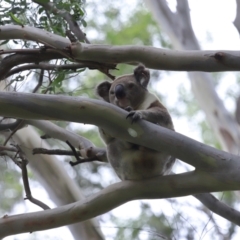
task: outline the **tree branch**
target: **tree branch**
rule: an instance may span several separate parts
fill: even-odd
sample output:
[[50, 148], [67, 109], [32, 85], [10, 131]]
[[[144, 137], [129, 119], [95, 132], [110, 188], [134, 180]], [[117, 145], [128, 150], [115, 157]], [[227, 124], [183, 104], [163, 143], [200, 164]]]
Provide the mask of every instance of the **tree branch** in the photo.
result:
[[95, 158], [95, 159], [103, 162], [107, 162], [106, 150], [103, 148], [96, 147], [92, 142], [85, 138], [75, 133], [71, 132], [56, 125], [49, 121], [39, 120], [26, 120], [26, 124], [27, 123], [41, 130], [53, 138], [60, 140], [64, 142], [67, 140], [76, 148], [80, 150], [80, 153], [82, 157], [86, 159], [91, 158]]
[[82, 64], [84, 63], [70, 64], [60, 65], [44, 63], [40, 63], [38, 64], [32, 64], [20, 66], [13, 69], [7, 73], [6, 77], [8, 77], [14, 74], [24, 71], [34, 69], [51, 70], [57, 71], [62, 70], [66, 70], [64, 69], [70, 70], [68, 69], [75, 71], [80, 68], [86, 68], [93, 69], [97, 69], [97, 66], [93, 68], [94, 64]]
[[54, 59], [59, 59], [64, 57], [60, 54], [57, 54], [52, 51], [50, 51], [48, 50], [43, 53], [39, 51], [38, 54], [13, 54], [6, 57], [2, 60], [1, 59], [0, 70], [0, 80], [4, 80], [8, 75], [9, 77], [9, 72], [12, 68], [21, 64], [30, 63], [37, 63], [43, 61], [48, 61]]
[[28, 163], [26, 159], [22, 156], [21, 157], [22, 161], [20, 165], [22, 172], [22, 177], [25, 191], [26, 195], [26, 198], [24, 199], [28, 199], [31, 202], [35, 204], [45, 210], [50, 209], [48, 206], [39, 200], [33, 197], [31, 193], [30, 187], [28, 179], [27, 164]]
[[[66, 171], [64, 164], [58, 160], [55, 156], [43, 155], [32, 155], [32, 149], [41, 144], [42, 147], [47, 148], [51, 147], [47, 143], [39, 138], [39, 134], [30, 126], [27, 128], [25, 128], [19, 131], [13, 136], [14, 142], [16, 142], [24, 152], [26, 156], [26, 158], [30, 160], [29, 164], [35, 175], [48, 193], [48, 194], [51, 199], [57, 206], [61, 206], [84, 199], [83, 193], [81, 191], [79, 187], [69, 176]], [[88, 239], [104, 239], [99, 228], [96, 227], [97, 222], [93, 219], [83, 222], [68, 226], [71, 232], [75, 238], [83, 240]], [[47, 120], [44, 124], [47, 125]]]
[[[236, 167], [240, 164], [239, 157], [213, 148], [186, 137], [177, 133], [148, 122], [142, 121], [132, 124], [126, 118], [127, 112], [109, 103], [102, 101], [77, 97], [57, 96], [36, 94], [14, 93], [8, 93], [2, 92], [0, 96], [0, 111], [2, 115], [9, 117], [27, 119], [39, 119], [60, 120], [87, 123], [96, 125], [102, 128], [107, 132], [111, 132], [112, 136], [157, 150], [164, 151], [198, 168], [207, 170], [214, 169], [222, 172], [228, 169], [232, 174], [236, 171]], [[132, 137], [132, 132], [134, 132]]]
[[211, 194], [207, 193], [200, 193], [202, 194], [198, 194], [192, 195], [196, 198], [201, 202], [210, 210], [215, 213], [232, 222], [239, 226], [240, 226], [240, 212], [228, 206], [224, 203], [220, 201]]
[[[231, 208], [230, 208], [225, 204], [216, 199], [214, 202], [213, 200], [215, 197], [208, 193], [204, 193], [204, 194], [193, 195], [207, 207], [212, 211], [221, 216], [238, 225], [240, 225], [239, 214], [239, 212]], [[78, 144], [76, 144], [74, 139], [76, 139], [74, 137], [76, 134], [70, 132], [57, 126], [54, 126], [51, 122], [43, 121], [32, 120], [27, 123], [34, 125], [47, 132], [49, 132], [55, 136], [55, 138], [60, 136], [56, 134], [58, 129], [61, 132], [65, 133], [68, 139], [71, 139], [72, 142], [74, 142], [76, 147]], [[43, 126], [48, 126], [48, 130], [45, 128], [41, 127], [41, 122]], [[73, 138], [69, 137], [72, 133]], [[55, 129], [53, 132], [51, 130]], [[217, 203], [216, 205], [213, 203]], [[56, 154], [56, 152], [53, 153]], [[223, 208], [220, 207], [223, 206]], [[65, 138], [61, 139], [62, 140]]]
[[[236, 154], [239, 152], [240, 138], [240, 132], [236, 122], [226, 109], [223, 103], [219, 98], [213, 86], [213, 80], [209, 74], [197, 72], [189, 72], [188, 74], [191, 81], [192, 89], [193, 93], [201, 108], [205, 113], [208, 120], [211, 126], [219, 140], [224, 150], [227, 150]], [[200, 47], [193, 31], [189, 15], [189, 8], [187, 0], [179, 1], [177, 3], [177, 13], [175, 16], [177, 23], [171, 21], [170, 17], [166, 18], [163, 13], [166, 7], [166, 1], [153, 0], [151, 1], [145, 1], [151, 10], [158, 23], [170, 37], [175, 48], [179, 50], [188, 49], [200, 49]], [[219, 51], [214, 54], [215, 61], [222, 60], [222, 51]], [[200, 68], [196, 71], [202, 71]], [[203, 53], [206, 51], [200, 51]]]
[[34, 0], [32, 1], [42, 6], [47, 10], [51, 12], [55, 15], [58, 15], [62, 17], [62, 18], [66, 20], [66, 21], [69, 25], [70, 30], [75, 34], [79, 41], [85, 41], [86, 43], [90, 43], [88, 39], [87, 39], [85, 35], [81, 30], [78, 24], [73, 18], [73, 17], [70, 13], [65, 10], [61, 10], [54, 6], [56, 5], [53, 3], [47, 2], [49, 3], [43, 3], [42, 1], [36, 0]]
[[[148, 180], [140, 181], [125, 181], [114, 184], [87, 198], [81, 201], [50, 210], [39, 212], [3, 217], [0, 221], [0, 237], [2, 238], [6, 236], [13, 235], [18, 233], [38, 231], [62, 226], [86, 220], [104, 213], [128, 201], [147, 198], [148, 199], [167, 198], [188, 195], [192, 193], [199, 193], [210, 186], [217, 191], [219, 190], [219, 184], [216, 183], [212, 175], [200, 172], [189, 172], [189, 173], [159, 177]], [[228, 187], [233, 187], [226, 181], [225, 186]], [[157, 189], [156, 186], [162, 186]]]
[[0, 26], [1, 33], [0, 40], [13, 39], [25, 39], [40, 42], [56, 49], [60, 52], [65, 52], [73, 57], [77, 61], [88, 61], [95, 62], [97, 58], [99, 63], [127, 63], [136, 64], [140, 62], [144, 64], [149, 68], [179, 71], [209, 71], [213, 72], [218, 71], [240, 71], [240, 51], [175, 51], [153, 47], [139, 46], [120, 46], [98, 45], [79, 43], [70, 43], [70, 41], [60, 36], [47, 32], [47, 31], [27, 26], [22, 27], [13, 25]]

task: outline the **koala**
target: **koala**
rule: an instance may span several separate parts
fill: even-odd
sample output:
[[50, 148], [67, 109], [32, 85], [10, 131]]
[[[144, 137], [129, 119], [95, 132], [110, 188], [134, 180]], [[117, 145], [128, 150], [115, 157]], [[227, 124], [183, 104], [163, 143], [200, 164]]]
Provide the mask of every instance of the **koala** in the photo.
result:
[[[102, 82], [97, 86], [96, 93], [105, 101], [115, 105], [129, 112], [126, 118], [131, 119], [132, 124], [140, 119], [142, 119], [172, 130], [174, 131], [173, 123], [170, 115], [167, 110], [155, 95], [149, 92], [147, 88], [150, 78], [149, 70], [142, 65], [139, 65], [132, 74], [121, 76], [117, 78], [111, 83], [107, 81]], [[107, 158], [118, 176], [122, 180], [139, 180], [151, 178], [161, 175], [168, 174], [171, 170], [172, 166], [176, 159], [168, 154], [118, 139], [110, 135], [105, 133], [104, 129], [99, 129], [100, 136], [107, 145]]]

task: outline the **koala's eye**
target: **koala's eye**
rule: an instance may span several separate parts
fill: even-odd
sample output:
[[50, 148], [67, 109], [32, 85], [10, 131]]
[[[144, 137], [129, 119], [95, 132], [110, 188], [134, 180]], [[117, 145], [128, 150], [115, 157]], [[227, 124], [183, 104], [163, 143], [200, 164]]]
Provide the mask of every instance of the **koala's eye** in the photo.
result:
[[135, 84], [131, 83], [128, 85], [129, 89], [131, 89], [135, 86], [133, 85]]
[[110, 91], [110, 94], [113, 95], [114, 93], [114, 91]]

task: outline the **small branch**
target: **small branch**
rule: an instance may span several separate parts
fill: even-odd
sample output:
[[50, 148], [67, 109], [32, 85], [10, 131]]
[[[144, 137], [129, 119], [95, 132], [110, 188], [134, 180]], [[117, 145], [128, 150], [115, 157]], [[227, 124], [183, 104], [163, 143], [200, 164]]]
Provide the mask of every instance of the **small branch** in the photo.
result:
[[[39, 154], [56, 155], [73, 156], [77, 157], [76, 156], [77, 153], [77, 156], [81, 156], [81, 154], [80, 152], [75, 150], [75, 153], [73, 153], [73, 151], [62, 150], [58, 149], [52, 149], [50, 150], [42, 148], [34, 148], [32, 153], [34, 154], [32, 155]], [[103, 162], [103, 161], [93, 158], [92, 159], [88, 158], [89, 159], [83, 159], [78, 157], [76, 162], [71, 161], [68, 163], [72, 166], [74, 166], [83, 163], [96, 161]], [[0, 146], [0, 150], [1, 152], [1, 148]]]
[[47, 10], [53, 13], [54, 15], [61, 16], [69, 25], [70, 30], [75, 34], [79, 41], [83, 41], [87, 43], [90, 43], [88, 39], [87, 39], [85, 35], [80, 28], [78, 24], [73, 18], [73, 17], [70, 13], [65, 10], [61, 9], [63, 10], [58, 9], [55, 4], [48, 2], [50, 3], [44, 3], [41, 1], [35, 0], [32, 2], [34, 2], [42, 6]]
[[69, 141], [66, 141], [66, 142], [71, 149], [72, 150], [74, 157], [75, 155], [76, 160], [75, 162], [71, 161], [69, 163], [72, 167], [79, 164], [87, 162], [100, 161], [94, 158], [83, 159], [78, 156], [77, 152], [74, 147], [73, 147]]
[[28, 179], [27, 166], [28, 161], [23, 157], [23, 154], [20, 154], [22, 160], [21, 162], [22, 176], [24, 187], [26, 193], [26, 197], [25, 200], [27, 199], [34, 204], [40, 207], [45, 210], [50, 209], [47, 205], [42, 202], [38, 200], [33, 197], [32, 196], [30, 188]]
[[[32, 196], [30, 188], [28, 179], [27, 166], [28, 162], [24, 156], [23, 152], [22, 151], [18, 145], [15, 148], [1, 147], [0, 148], [8, 151], [16, 152], [15, 156], [11, 158], [16, 165], [22, 170], [22, 176], [24, 188], [26, 193], [26, 198], [24, 199], [28, 199], [31, 202], [37, 205], [45, 210], [48, 209], [50, 209], [47, 205], [42, 202], [38, 200], [33, 197]], [[19, 158], [21, 159], [21, 163], [19, 160], [16, 159]]]
[[18, 126], [19, 128], [22, 127], [22, 128], [25, 127], [24, 125], [22, 126], [19, 125], [22, 120], [17, 120], [11, 123], [1, 123], [0, 126], [0, 131], [5, 131], [9, 130], [14, 131], [14, 128], [15, 130]]
[[39, 76], [38, 82], [36, 86], [35, 87], [32, 92], [35, 93], [37, 92], [42, 85], [43, 81], [44, 73], [44, 69], [41, 69]]
[[95, 162], [96, 161], [103, 162], [94, 158], [90, 159], [90, 158], [87, 159], [79, 159], [76, 161], [75, 162], [71, 161], [69, 163], [72, 167], [83, 163], [90, 162]]
[[13, 54], [4, 58], [5, 59], [1, 60], [0, 69], [0, 80], [2, 80], [9, 76], [8, 72], [14, 67], [21, 64], [30, 63], [34, 62], [35, 63], [43, 61], [48, 61], [54, 59], [60, 59], [64, 57], [62, 55], [55, 52], [55, 53], [52, 52], [48, 50], [49, 51], [47, 51], [43, 53], [38, 52], [38, 54]]
[[[39, 154], [55, 155], [56, 155], [74, 156], [73, 152], [71, 151], [64, 150], [58, 149], [50, 149], [52, 150], [41, 148], [34, 148], [32, 152], [34, 154], [32, 155]], [[79, 155], [77, 156], [81, 156], [80, 152], [78, 151], [75, 152]]]
[[96, 161], [107, 162], [106, 151], [104, 148], [99, 148], [95, 146], [92, 142], [85, 138], [77, 134], [64, 129], [49, 121], [37, 120], [26, 120], [28, 124], [32, 125], [41, 130], [45, 133], [47, 133], [48, 137], [50, 137], [66, 142], [66, 138], [72, 144], [74, 148], [80, 149], [80, 153], [83, 158], [86, 159], [95, 159]]
[[72, 152], [75, 157], [78, 163], [78, 161], [81, 161], [81, 159], [80, 159], [78, 154], [76, 150], [75, 149], [68, 140], [66, 142], [69, 147], [71, 148]]
[[198, 194], [192, 195], [196, 198], [202, 203], [209, 209], [213, 212], [234, 223], [239, 226], [240, 226], [240, 212], [228, 206], [224, 203], [220, 201], [215, 197], [211, 194], [207, 193], [200, 193], [202, 194]]
[[76, 40], [75, 36], [70, 30], [66, 30], [66, 35], [69, 39], [71, 42], [72, 43], [73, 42], [77, 42], [77, 38]]
[[[17, 67], [15, 66], [17, 65], [32, 62], [34, 62], [34, 59], [29, 55], [28, 54], [25, 58], [24, 55], [11, 55], [11, 56], [10, 60], [9, 58], [2, 60], [2, 64], [7, 67], [8, 70], [10, 70], [5, 74], [6, 69], [5, 69], [1, 68], [0, 64], [0, 74], [2, 69], [3, 72], [1, 73], [5, 75], [5, 78], [13, 75], [23, 71], [34, 69], [51, 70], [55, 71], [64, 70], [71, 70], [76, 71], [79, 69], [85, 68], [92, 69], [97, 69], [107, 75], [110, 79], [115, 79], [113, 78], [115, 77], [108, 73], [109, 69], [116, 69], [116, 65], [114, 64], [102, 64], [95, 62], [91, 62], [68, 64], [61, 65], [51, 64], [43, 62], [25, 65]], [[36, 54], [40, 54], [38, 50], [34, 50]], [[53, 54], [51, 59], [55, 59], [55, 55]], [[14, 61], [16, 65], [11, 65]], [[46, 56], [46, 61], [49, 60]], [[10, 71], [11, 67], [15, 67], [11, 70]], [[22, 56], [22, 58], [20, 57], [18, 56]], [[2, 79], [4, 78], [0, 78], [0, 80]]]
[[3, 145], [6, 145], [7, 143], [16, 132], [25, 126], [25, 124], [24, 120], [20, 119], [16, 121], [18, 123], [15, 128], [14, 128], [10, 134], [6, 139], [7, 140], [5, 140]]
[[0, 152], [4, 151], [17, 152], [18, 152], [18, 149], [14, 147], [0, 146]]

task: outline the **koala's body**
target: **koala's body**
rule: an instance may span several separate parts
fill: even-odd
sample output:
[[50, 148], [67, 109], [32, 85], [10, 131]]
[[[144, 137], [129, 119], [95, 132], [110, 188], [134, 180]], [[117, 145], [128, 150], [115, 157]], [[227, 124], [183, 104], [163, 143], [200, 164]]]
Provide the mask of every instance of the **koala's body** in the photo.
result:
[[[150, 79], [150, 72], [142, 65], [140, 65], [135, 69], [133, 74], [125, 75], [117, 78], [111, 83], [107, 81], [100, 83], [97, 88], [97, 94], [105, 100], [125, 110], [129, 111], [127, 118], [132, 118], [132, 123], [140, 119], [144, 119], [148, 121], [173, 130], [174, 128], [171, 117], [166, 109], [155, 95], [147, 91], [147, 86]], [[165, 153], [157, 151], [141, 146], [124, 141], [123, 141], [105, 133], [104, 129], [99, 129], [100, 135], [106, 144], [107, 146], [107, 156], [110, 163], [121, 180], [138, 180], [150, 178], [169, 173], [176, 159]]]

